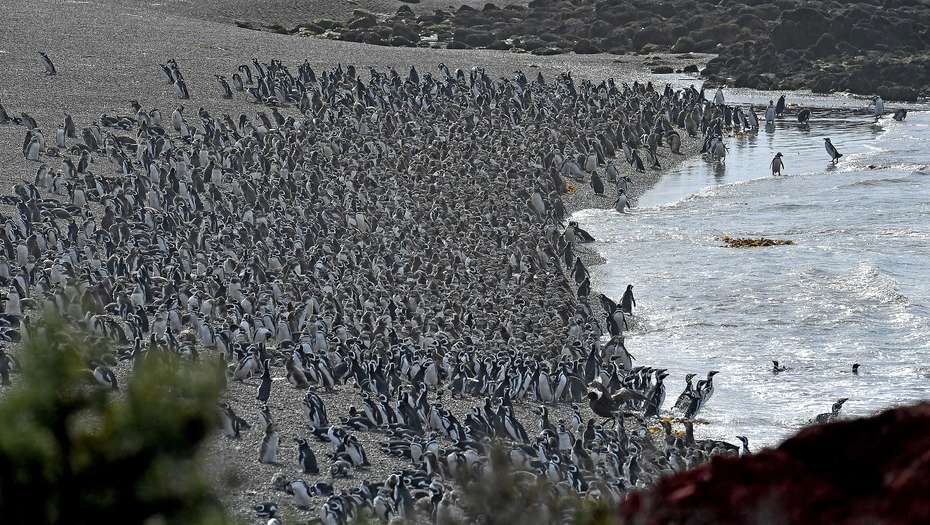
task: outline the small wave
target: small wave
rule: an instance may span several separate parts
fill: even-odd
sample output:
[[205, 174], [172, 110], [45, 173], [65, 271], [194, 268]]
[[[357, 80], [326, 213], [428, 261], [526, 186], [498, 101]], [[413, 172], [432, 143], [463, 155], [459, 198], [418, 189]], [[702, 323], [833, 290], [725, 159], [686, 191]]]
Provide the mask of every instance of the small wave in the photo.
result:
[[841, 289], [857, 296], [862, 300], [885, 305], [894, 304], [909, 305], [909, 298], [899, 290], [897, 281], [891, 276], [883, 272], [873, 264], [862, 263], [851, 272], [841, 277], [836, 284]]
[[870, 187], [881, 186], [887, 184], [908, 183], [913, 181], [906, 177], [895, 177], [893, 178], [883, 178], [863, 180], [838, 186], [837, 189], [845, 189], [861, 187]]

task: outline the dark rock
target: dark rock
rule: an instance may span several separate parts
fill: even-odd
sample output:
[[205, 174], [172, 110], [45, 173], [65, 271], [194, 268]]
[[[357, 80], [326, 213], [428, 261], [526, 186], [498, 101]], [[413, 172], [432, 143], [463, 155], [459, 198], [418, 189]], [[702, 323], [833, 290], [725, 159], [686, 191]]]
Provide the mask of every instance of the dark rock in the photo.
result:
[[566, 51], [557, 47], [548, 46], [544, 47], [540, 47], [533, 50], [532, 54], [536, 55], [545, 56], [549, 56], [562, 54]]
[[333, 20], [324, 18], [320, 18], [313, 21], [312, 23], [326, 30], [332, 30], [337, 28], [342, 27], [342, 24]]
[[348, 23], [348, 29], [361, 29], [374, 27], [378, 23], [377, 18], [369, 14], [361, 17], [355, 18]]
[[675, 43], [672, 48], [672, 52], [678, 53], [685, 52], [689, 52], [695, 49], [695, 44], [694, 40], [688, 37], [680, 37]]
[[667, 66], [659, 66], [652, 68], [652, 70], [651, 70], [653, 74], [669, 74], [674, 72], [674, 68]]
[[717, 523], [740, 524], [776, 523], [787, 525], [814, 524], [875, 524], [888, 525], [930, 523], [930, 412], [929, 403], [885, 411], [874, 417], [833, 423], [806, 428], [777, 447], [742, 457], [715, 456], [710, 462], [696, 469], [665, 478], [651, 490], [632, 493], [621, 506], [621, 523], [647, 523], [657, 525], [684, 523], [696, 525]]
[[918, 90], [912, 87], [893, 85], [882, 85], [877, 90], [877, 94], [883, 98], [890, 101], [896, 101], [915, 102], [918, 100], [919, 94]]
[[593, 54], [600, 53], [601, 49], [599, 48], [590, 41], [585, 39], [582, 39], [575, 43], [574, 47], [572, 49], [575, 53], [580, 54]]
[[697, 65], [693, 64], [686, 66], [683, 68], [683, 72], [686, 73], [698, 73], [699, 69]]
[[488, 46], [485, 46], [489, 49], [498, 50], [509, 50], [512, 46], [504, 41], [499, 39], [492, 41]]
[[824, 14], [813, 8], [804, 7], [784, 12], [780, 23], [772, 30], [771, 37], [772, 42], [778, 50], [791, 49], [806, 49], [814, 45], [819, 37], [829, 28], [829, 22]]
[[396, 12], [395, 17], [406, 18], [411, 18], [415, 17], [413, 10], [407, 5], [403, 5], [398, 8]]

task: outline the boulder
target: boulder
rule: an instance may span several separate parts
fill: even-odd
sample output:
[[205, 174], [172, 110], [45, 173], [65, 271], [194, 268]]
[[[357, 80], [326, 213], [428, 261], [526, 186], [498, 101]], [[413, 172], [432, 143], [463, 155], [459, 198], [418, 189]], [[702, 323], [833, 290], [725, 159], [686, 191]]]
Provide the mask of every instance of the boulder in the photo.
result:
[[647, 523], [657, 525], [684, 523], [695, 525], [723, 523], [734, 524], [780, 523], [785, 525], [818, 524], [853, 524], [898, 525], [930, 522], [930, 421], [930, 402], [889, 410], [873, 417], [808, 427], [777, 447], [744, 457], [718, 456], [696, 469], [664, 478], [653, 489], [633, 493], [622, 503], [620, 523]]
[[830, 23], [826, 16], [818, 10], [806, 7], [783, 12], [781, 21], [773, 29], [770, 36], [772, 42], [778, 50], [791, 49], [807, 49], [814, 45], [823, 33], [829, 29]]

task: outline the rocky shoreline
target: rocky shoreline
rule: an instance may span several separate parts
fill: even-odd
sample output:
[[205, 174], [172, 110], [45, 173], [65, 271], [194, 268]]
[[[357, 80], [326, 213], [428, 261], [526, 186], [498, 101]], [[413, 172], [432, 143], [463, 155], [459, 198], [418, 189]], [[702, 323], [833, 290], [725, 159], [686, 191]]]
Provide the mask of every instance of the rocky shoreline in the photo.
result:
[[927, 86], [930, 82], [930, 56], [926, 51], [930, 42], [930, 6], [915, 1], [842, 3], [826, 1], [791, 1], [699, 4], [691, 0], [642, 1], [638, 0], [582, 0], [574, 2], [535, 0], [526, 5], [486, 5], [480, 10], [465, 4], [454, 11], [417, 12], [406, 4], [387, 17], [357, 9], [347, 20], [319, 19], [287, 25], [263, 26], [241, 21], [242, 27], [388, 46], [447, 47], [453, 49], [481, 48], [530, 53], [538, 55], [609, 53], [709, 53], [719, 55], [701, 72], [710, 83], [767, 90], [811, 89], [816, 92], [851, 92], [862, 95], [879, 95], [889, 100], [912, 101], [928, 95]]

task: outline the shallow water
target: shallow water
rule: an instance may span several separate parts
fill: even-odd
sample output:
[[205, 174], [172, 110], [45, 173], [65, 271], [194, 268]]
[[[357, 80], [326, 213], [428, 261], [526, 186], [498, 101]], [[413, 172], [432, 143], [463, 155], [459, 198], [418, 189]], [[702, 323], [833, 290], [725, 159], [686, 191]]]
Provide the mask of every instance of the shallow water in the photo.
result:
[[[812, 104], [840, 109], [817, 110], [808, 127], [799, 125], [793, 115], [780, 119], [774, 129], [727, 139], [728, 157], [722, 166], [696, 157], [666, 175], [642, 197], [631, 215], [599, 210], [581, 210], [575, 217], [599, 240], [595, 247], [609, 262], [594, 269], [600, 291], [618, 299], [628, 283], [634, 283], [641, 325], [626, 344], [640, 364], [669, 369], [667, 410], [683, 389], [685, 373], [719, 370], [714, 397], [698, 417], [706, 420], [699, 433], [736, 442], [735, 435], [747, 435], [753, 448], [777, 443], [817, 414], [828, 411], [834, 399], [848, 396], [843, 415], [866, 415], [897, 404], [930, 398], [930, 110], [915, 106], [903, 124], [888, 117], [879, 119], [843, 108], [865, 108], [867, 101], [841, 97], [795, 97], [802, 106]], [[754, 249], [727, 249], [716, 237], [725, 234], [737, 237], [768, 237], [794, 240], [797, 245]], [[784, 154], [786, 177], [771, 177], [768, 163], [778, 150]], [[827, 135], [845, 156], [833, 167], [822, 143]], [[746, 92], [728, 97], [761, 105], [767, 104], [769, 94]], [[777, 376], [771, 372], [772, 358], [791, 368]], [[854, 361], [862, 364], [860, 376], [849, 372]]]

